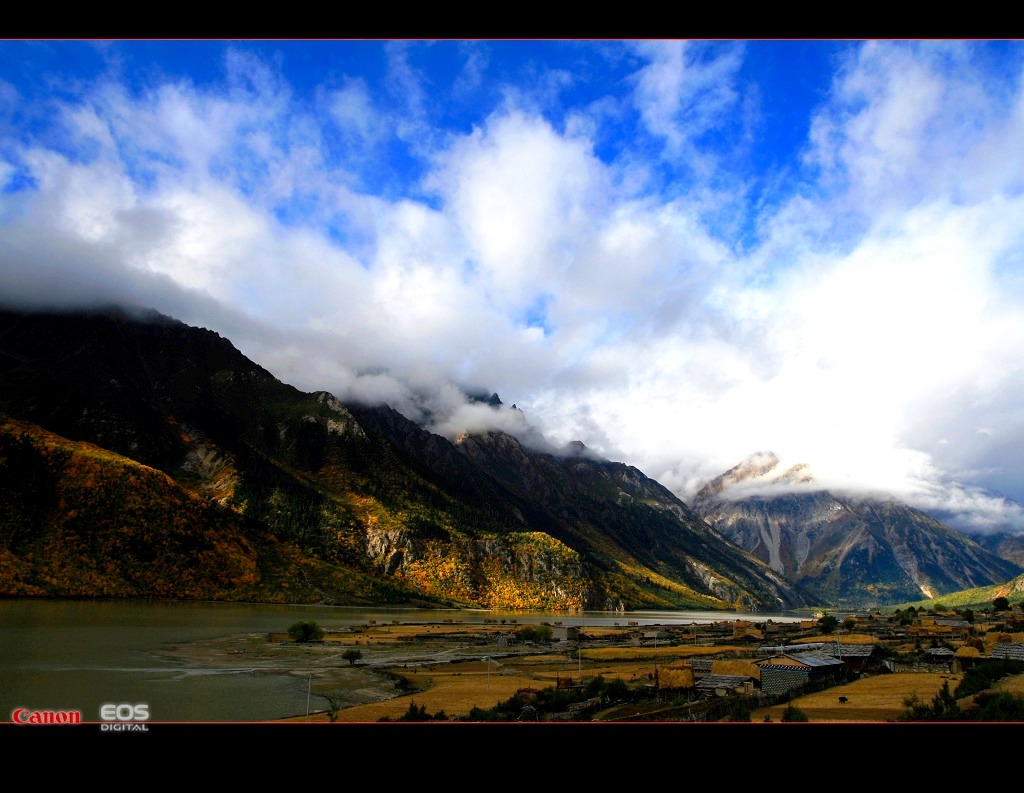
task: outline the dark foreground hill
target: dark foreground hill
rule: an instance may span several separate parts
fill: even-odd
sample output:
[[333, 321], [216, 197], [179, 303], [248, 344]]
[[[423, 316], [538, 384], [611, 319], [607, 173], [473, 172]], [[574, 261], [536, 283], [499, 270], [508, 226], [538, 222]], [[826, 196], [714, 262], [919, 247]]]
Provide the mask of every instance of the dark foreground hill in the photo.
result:
[[216, 334], [152, 313], [141, 316], [114, 310], [88, 313], [0, 313], [0, 508], [0, 595], [144, 596], [339, 603], [429, 602], [502, 608], [738, 607], [771, 610], [802, 605], [799, 595], [768, 567], [720, 537], [666, 489], [630, 466], [597, 459], [575, 444], [560, 454], [533, 450], [505, 432], [464, 433], [452, 441], [428, 432], [387, 406], [344, 405], [327, 392], [304, 393], [279, 381]]

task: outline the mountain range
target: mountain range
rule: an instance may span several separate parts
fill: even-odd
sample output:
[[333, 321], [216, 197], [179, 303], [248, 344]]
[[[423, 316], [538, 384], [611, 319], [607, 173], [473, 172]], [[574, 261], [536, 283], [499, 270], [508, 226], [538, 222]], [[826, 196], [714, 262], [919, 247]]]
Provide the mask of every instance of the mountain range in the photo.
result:
[[754, 554], [799, 589], [812, 602], [851, 607], [903, 603], [1008, 581], [1023, 572], [1019, 563], [999, 555], [930, 516], [889, 496], [839, 493], [818, 487], [807, 465], [782, 468], [778, 457], [769, 451], [753, 455], [705, 485], [692, 500], [693, 510], [724, 536]]
[[158, 314], [113, 308], [82, 312], [0, 310], [0, 596], [153, 597], [347, 604], [410, 604], [543, 609], [732, 608], [775, 611], [810, 605], [881, 604], [920, 599], [921, 595], [1007, 581], [1022, 570], [924, 514], [892, 500], [842, 496], [821, 490], [735, 497], [736, 486], [756, 480], [800, 481], [807, 471], [777, 472], [774, 455], [758, 455], [709, 483], [690, 505], [634, 467], [603, 459], [577, 441], [556, 449], [496, 394], [466, 396], [496, 411], [512, 411], [520, 431], [462, 431], [449, 438], [431, 432], [387, 405], [343, 402], [326, 391], [307, 393], [281, 382], [217, 334]]
[[[576, 443], [556, 452], [532, 449], [505, 432], [462, 433], [451, 440], [429, 432], [386, 405], [344, 404], [327, 392], [305, 393], [281, 382], [217, 334], [156, 314], [112, 309], [86, 313], [0, 311], [0, 500], [0, 593], [9, 595], [171, 597], [327, 603], [438, 603], [496, 608], [611, 609], [672, 607], [780, 609], [802, 605], [801, 596], [775, 572], [713, 531], [671, 492], [633, 467], [601, 459]], [[490, 409], [503, 409], [495, 394]]]

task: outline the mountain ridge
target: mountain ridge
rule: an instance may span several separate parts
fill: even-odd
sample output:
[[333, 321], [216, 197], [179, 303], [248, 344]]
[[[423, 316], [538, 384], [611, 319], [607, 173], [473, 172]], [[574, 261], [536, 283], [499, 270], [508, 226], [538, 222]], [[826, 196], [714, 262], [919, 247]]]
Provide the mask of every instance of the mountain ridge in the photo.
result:
[[694, 510], [725, 536], [754, 554], [818, 603], [883, 605], [939, 596], [943, 593], [1004, 582], [1021, 573], [1021, 567], [988, 551], [959, 532], [888, 495], [840, 494], [814, 485], [808, 468], [796, 465], [779, 472], [779, 457], [762, 451], [708, 482], [693, 499]]
[[[83, 481], [65, 469], [53, 469], [58, 487], [93, 493], [70, 527], [59, 509], [39, 512], [30, 543], [14, 542], [14, 524], [1, 537], [0, 593], [67, 594], [74, 588], [58, 574], [40, 574], [55, 536], [74, 542], [120, 520], [127, 534], [145, 533], [139, 512], [126, 512], [110, 498], [106, 481], [131, 461], [167, 476], [167, 487], [203, 501], [203, 521], [216, 515], [227, 524], [225, 544], [249, 542], [257, 577], [242, 593], [254, 599], [283, 598], [311, 602], [422, 601], [499, 608], [785, 608], [802, 604], [801, 596], [767, 567], [713, 532], [672, 494], [634, 468], [600, 459], [573, 444], [560, 456], [526, 447], [509, 433], [494, 431], [459, 434], [454, 441], [427, 431], [390, 407], [344, 404], [326, 391], [305, 393], [279, 381], [217, 334], [164, 317], [116, 311], [32, 312], [0, 310], [0, 410], [18, 424], [8, 424], [11, 449], [44, 446], [44, 432], [61, 437], [76, 454], [82, 444], [104, 449], [103, 476]], [[118, 585], [118, 568], [144, 563], [146, 543], [125, 550], [111, 539], [93, 547], [95, 567], [107, 571], [92, 592], [131, 591], [144, 597], [158, 592]], [[158, 524], [171, 516], [151, 503], [148, 508]], [[31, 502], [28, 490], [11, 488], [11, 498]], [[2, 476], [17, 478], [9, 457], [0, 468]], [[171, 569], [196, 562], [186, 556], [165, 564]], [[198, 582], [185, 596], [216, 589]], [[268, 553], [284, 561], [276, 567], [265, 562]], [[497, 394], [480, 401], [499, 407]], [[164, 492], [155, 501], [174, 501]]]

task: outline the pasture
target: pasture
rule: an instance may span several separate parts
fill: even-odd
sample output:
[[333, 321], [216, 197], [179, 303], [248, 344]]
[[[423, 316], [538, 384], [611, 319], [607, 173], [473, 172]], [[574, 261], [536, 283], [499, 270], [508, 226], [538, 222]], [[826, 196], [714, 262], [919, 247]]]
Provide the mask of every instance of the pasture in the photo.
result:
[[[923, 702], [929, 702], [947, 681], [953, 691], [963, 676], [937, 673], [898, 673], [873, 675], [842, 685], [792, 699], [792, 704], [806, 714], [811, 722], [883, 722], [896, 720], [905, 709], [904, 700], [916, 694]], [[767, 716], [774, 722], [780, 721], [788, 703], [777, 705], [752, 711], [751, 720], [757, 722], [765, 721]], [[845, 697], [847, 702], [840, 702], [840, 697]]]

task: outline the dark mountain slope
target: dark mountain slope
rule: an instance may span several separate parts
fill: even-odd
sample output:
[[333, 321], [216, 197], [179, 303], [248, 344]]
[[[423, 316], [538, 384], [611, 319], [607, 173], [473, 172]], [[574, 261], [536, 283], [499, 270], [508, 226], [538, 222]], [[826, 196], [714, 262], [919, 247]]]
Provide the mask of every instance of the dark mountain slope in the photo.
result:
[[[165, 492], [138, 497], [143, 500], [198, 499], [196, 531], [224, 532], [226, 547], [247, 542], [246, 558], [265, 571], [272, 555], [278, 568], [304, 570], [301, 585], [261, 574], [246, 592], [273, 588], [276, 599], [300, 588], [300, 599], [346, 602], [368, 595], [375, 580], [381, 601], [417, 595], [445, 602], [503, 607], [585, 608], [683, 606], [777, 608], [800, 603], [775, 574], [717, 536], [661, 486], [622, 464], [532, 452], [502, 432], [463, 436], [455, 443], [425, 431], [388, 407], [345, 406], [325, 391], [308, 395], [278, 381], [219, 336], [157, 315], [137, 317], [116, 310], [81, 314], [29, 314], [3, 310], [0, 314], [0, 411], [79, 444], [90, 443], [123, 460], [104, 469], [109, 476], [131, 464], [163, 471]], [[118, 523], [125, 492], [103, 478], [89, 507], [94, 520]], [[124, 547], [103, 542], [85, 555], [110, 578], [95, 581], [95, 595], [109, 591]], [[38, 562], [18, 551], [24, 520], [10, 521], [0, 545], [38, 580]], [[61, 526], [62, 506], [31, 526], [39, 543]], [[196, 581], [177, 596], [233, 596], [229, 590]], [[183, 546], [178, 559], [171, 552], [161, 563], [170, 569], [200, 565], [197, 555]], [[158, 512], [146, 531], [160, 533], [170, 513]], [[76, 477], [54, 470], [59, 487], [78, 487]], [[42, 593], [67, 592], [66, 583], [55, 579]], [[145, 560], [145, 542], [131, 558]], [[348, 594], [336, 582], [356, 581]]]
[[1014, 533], [1006, 531], [998, 532], [965, 532], [964, 533], [984, 548], [1005, 560], [1024, 568], [1024, 535]]
[[614, 580], [618, 591], [645, 588], [664, 589], [664, 606], [678, 601], [680, 584], [694, 592], [708, 592], [726, 602], [747, 600], [752, 592], [756, 602], [784, 609], [800, 603], [799, 596], [777, 576], [728, 543], [724, 543], [669, 490], [630, 466], [594, 458], [578, 443], [561, 455], [531, 450], [506, 432], [463, 433], [452, 443], [427, 432], [387, 407], [363, 408], [351, 407], [362, 426], [385, 435], [417, 471], [464, 502], [485, 509], [511, 523], [540, 530], [579, 552], [586, 562]]
[[198, 496], [162, 472], [88, 443], [70, 441], [27, 423], [0, 417], [0, 594], [20, 596], [121, 597], [155, 597], [274, 602], [327, 601], [354, 605], [415, 602], [418, 594], [378, 579], [324, 564], [236, 513]]

